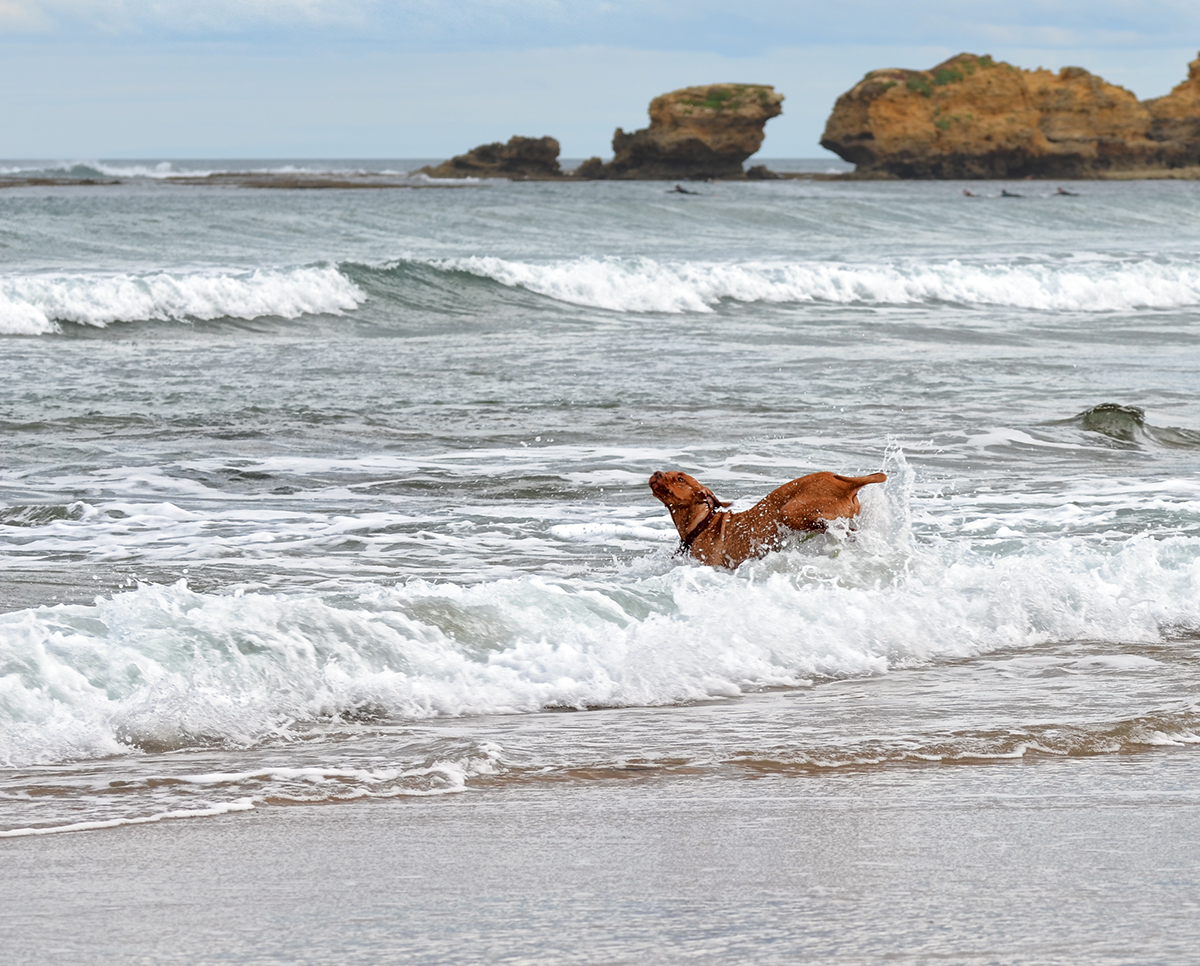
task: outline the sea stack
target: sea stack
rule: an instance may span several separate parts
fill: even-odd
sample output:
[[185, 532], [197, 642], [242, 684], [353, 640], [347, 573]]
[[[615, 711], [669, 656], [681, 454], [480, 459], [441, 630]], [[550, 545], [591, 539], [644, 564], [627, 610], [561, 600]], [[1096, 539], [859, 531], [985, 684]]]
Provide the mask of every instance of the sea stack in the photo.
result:
[[628, 179], [667, 180], [740, 179], [746, 177], [742, 163], [761, 148], [766, 120], [781, 114], [784, 97], [768, 85], [726, 83], [684, 88], [654, 98], [649, 107], [650, 127], [627, 134], [619, 127], [613, 136], [614, 159], [605, 165], [597, 156], [583, 163], [575, 174], [582, 179]]
[[929, 70], [884, 69], [872, 71], [837, 100], [820, 144], [856, 165], [858, 176], [914, 178], [1078, 178], [1198, 176], [1200, 161], [1200, 58], [1190, 64], [1189, 77], [1165, 97], [1144, 101], [1080, 67], [1065, 67], [1056, 73], [1042, 69], [1027, 71], [985, 56], [962, 53]]
[[456, 156], [436, 166], [425, 166], [418, 171], [433, 178], [504, 178], [512, 180], [551, 180], [563, 177], [558, 160], [560, 145], [554, 137], [533, 138], [514, 136], [505, 144], [498, 142], [481, 145], [462, 155]]

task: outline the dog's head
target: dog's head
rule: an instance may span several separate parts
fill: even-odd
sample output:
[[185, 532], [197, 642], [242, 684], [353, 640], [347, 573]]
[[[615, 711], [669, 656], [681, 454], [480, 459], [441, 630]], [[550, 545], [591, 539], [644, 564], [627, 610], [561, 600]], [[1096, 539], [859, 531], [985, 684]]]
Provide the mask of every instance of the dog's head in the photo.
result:
[[686, 473], [675, 471], [659, 471], [650, 476], [649, 485], [652, 493], [672, 511], [705, 504], [714, 511], [719, 507], [728, 507], [731, 503], [719, 500], [711, 490]]

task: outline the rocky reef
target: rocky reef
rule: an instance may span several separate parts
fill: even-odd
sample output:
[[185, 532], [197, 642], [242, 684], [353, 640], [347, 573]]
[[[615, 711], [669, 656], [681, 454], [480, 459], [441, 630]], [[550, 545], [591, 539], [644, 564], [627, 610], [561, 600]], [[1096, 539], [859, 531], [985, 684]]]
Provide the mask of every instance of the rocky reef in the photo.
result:
[[1141, 102], [1129, 91], [1075, 66], [1058, 71], [1024, 70], [986, 56], [963, 53], [929, 70], [887, 69], [872, 71], [836, 101], [820, 144], [856, 165], [857, 176], [916, 178], [1084, 178], [1190, 176], [1200, 173], [1200, 58], [1190, 64], [1189, 77], [1165, 97]]
[[512, 180], [551, 180], [563, 177], [558, 160], [560, 144], [554, 137], [531, 138], [514, 136], [505, 144], [498, 142], [481, 145], [462, 155], [456, 156], [439, 165], [422, 167], [419, 172], [434, 178], [504, 178]]
[[618, 127], [613, 136], [614, 159], [606, 165], [597, 156], [583, 163], [575, 174], [582, 179], [630, 179], [661, 180], [745, 178], [742, 163], [763, 145], [765, 121], [782, 113], [783, 96], [767, 85], [741, 84], [715, 84], [681, 89], [653, 98], [649, 107], [650, 127], [628, 133]]

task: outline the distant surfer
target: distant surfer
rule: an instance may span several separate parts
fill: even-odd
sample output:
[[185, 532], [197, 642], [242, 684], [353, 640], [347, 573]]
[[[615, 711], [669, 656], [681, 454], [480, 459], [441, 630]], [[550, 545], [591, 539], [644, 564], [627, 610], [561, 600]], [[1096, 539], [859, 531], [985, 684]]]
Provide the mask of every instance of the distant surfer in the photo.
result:
[[1012, 198], [1022, 198], [1023, 195], [1016, 193], [1010, 192], [1006, 189], [1002, 189], [1001, 197]]
[[1072, 192], [1061, 187], [1057, 187], [1056, 195], [1063, 196], [1077, 197], [1079, 193]]
[[964, 196], [971, 198], [977, 198], [980, 197], [968, 189], [964, 187], [963, 192]]
[[697, 195], [697, 192], [686, 189], [679, 184], [676, 184], [673, 189], [669, 190], [668, 193], [678, 193], [688, 195]]

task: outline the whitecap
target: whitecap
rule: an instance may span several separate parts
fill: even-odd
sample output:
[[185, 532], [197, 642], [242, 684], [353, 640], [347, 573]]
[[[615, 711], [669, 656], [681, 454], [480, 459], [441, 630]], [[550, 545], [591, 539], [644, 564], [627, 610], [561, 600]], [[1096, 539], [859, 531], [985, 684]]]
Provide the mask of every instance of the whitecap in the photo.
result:
[[899, 260], [877, 263], [823, 262], [722, 262], [658, 261], [650, 258], [584, 257], [544, 262], [523, 262], [490, 255], [430, 260], [439, 269], [466, 272], [572, 304], [624, 312], [706, 313], [723, 300], [743, 302], [916, 305], [946, 303], [971, 306], [996, 306], [1045, 311], [1106, 312], [1136, 309], [1165, 309], [1200, 305], [1200, 262], [1190, 258], [1168, 259], [1153, 257], [996, 260], [987, 262]]
[[366, 299], [365, 293], [334, 267], [305, 267], [275, 270], [190, 272], [34, 274], [0, 276], [0, 335], [38, 335], [57, 332], [61, 321], [102, 328], [116, 322], [152, 320], [209, 320], [221, 318], [252, 319], [271, 316], [291, 319], [308, 314], [340, 314], [354, 309]]
[[731, 697], [765, 688], [805, 686], [814, 679], [864, 676], [1002, 649], [1076, 640], [1160, 641], [1168, 625], [1200, 626], [1200, 539], [1136, 537], [1113, 544], [1071, 537], [1039, 541], [1007, 555], [944, 538], [912, 540], [900, 498], [866, 500], [861, 529], [754, 562], [732, 573], [683, 563], [650, 573], [636, 567], [595, 576], [557, 579], [526, 576], [464, 584], [416, 580], [397, 586], [367, 585], [354, 594], [197, 593], [185, 584], [146, 586], [85, 605], [45, 607], [0, 615], [0, 762], [16, 765], [212, 744], [243, 746], [288, 736], [296, 725], [369, 712], [397, 720], [534, 711], [550, 707], [653, 706]]

